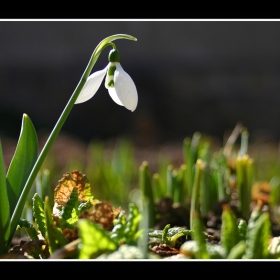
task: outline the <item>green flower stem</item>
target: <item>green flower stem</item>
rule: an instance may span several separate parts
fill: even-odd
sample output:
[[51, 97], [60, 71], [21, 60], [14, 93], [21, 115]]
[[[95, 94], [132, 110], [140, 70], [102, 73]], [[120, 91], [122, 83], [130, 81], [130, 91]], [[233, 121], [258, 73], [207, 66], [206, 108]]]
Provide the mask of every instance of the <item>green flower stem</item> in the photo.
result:
[[56, 124], [45, 144], [27, 180], [16, 206], [11, 219], [11, 224], [10, 243], [15, 231], [23, 209], [26, 200], [29, 192], [44, 161], [47, 155], [62, 127], [74, 105], [76, 100], [80, 93], [94, 65], [99, 57], [101, 53], [107, 46], [112, 46], [114, 49], [115, 45], [111, 41], [118, 39], [125, 39], [132, 40], [136, 41], [137, 39], [132, 36], [124, 34], [118, 34], [107, 37], [99, 43], [95, 49], [85, 70], [78, 84], [61, 115]]

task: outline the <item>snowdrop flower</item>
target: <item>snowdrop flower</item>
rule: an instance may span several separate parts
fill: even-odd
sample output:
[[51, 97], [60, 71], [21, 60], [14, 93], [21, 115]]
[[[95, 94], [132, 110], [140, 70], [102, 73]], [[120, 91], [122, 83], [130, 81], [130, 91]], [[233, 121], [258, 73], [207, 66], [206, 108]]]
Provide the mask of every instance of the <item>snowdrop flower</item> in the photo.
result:
[[106, 75], [105, 82], [105, 86], [114, 102], [119, 105], [123, 106], [132, 111], [136, 109], [138, 101], [138, 96], [136, 87], [133, 81], [129, 75], [125, 72], [120, 64], [120, 56], [118, 50], [114, 49], [110, 51], [108, 58], [109, 62], [107, 66], [102, 70], [95, 72], [88, 77], [86, 82], [74, 104], [82, 103], [92, 98], [97, 91]]

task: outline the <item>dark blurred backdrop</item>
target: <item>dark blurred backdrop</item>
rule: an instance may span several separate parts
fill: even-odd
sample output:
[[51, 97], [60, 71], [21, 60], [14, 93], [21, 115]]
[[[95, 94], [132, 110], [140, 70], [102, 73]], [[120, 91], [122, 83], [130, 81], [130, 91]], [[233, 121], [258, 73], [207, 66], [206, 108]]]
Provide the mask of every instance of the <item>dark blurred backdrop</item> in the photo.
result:
[[[0, 135], [18, 138], [23, 113], [27, 113], [33, 122], [37, 131], [51, 131], [77, 85], [97, 44], [105, 37], [119, 33], [125, 33], [136, 37], [139, 41], [119, 40], [115, 41], [121, 57], [121, 64], [126, 72], [132, 77], [138, 90], [139, 102], [136, 111], [132, 112], [114, 103], [103, 85], [91, 100], [83, 104], [75, 105], [63, 127], [62, 131], [87, 142], [93, 139], [108, 139], [125, 135], [131, 137], [140, 145], [146, 145], [181, 140], [197, 131], [219, 137], [227, 130], [234, 128], [237, 122], [242, 122], [249, 130], [251, 137], [267, 135], [278, 140], [280, 136], [280, 21], [227, 21], [219, 20], [199, 21], [177, 20], [60, 20], [53, 21], [19, 20], [0, 20]], [[107, 57], [110, 49], [106, 48], [92, 70], [102, 70], [108, 63]]]

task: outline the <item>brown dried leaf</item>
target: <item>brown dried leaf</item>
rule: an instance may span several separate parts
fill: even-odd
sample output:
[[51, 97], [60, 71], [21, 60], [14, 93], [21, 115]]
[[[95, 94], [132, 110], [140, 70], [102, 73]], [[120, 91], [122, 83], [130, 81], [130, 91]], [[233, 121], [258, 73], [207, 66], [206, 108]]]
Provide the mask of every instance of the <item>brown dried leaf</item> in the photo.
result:
[[71, 242], [77, 239], [78, 239], [78, 229], [76, 226], [74, 229], [65, 228], [62, 232], [65, 237], [66, 237], [69, 242]]
[[255, 183], [254, 184], [252, 188], [252, 200], [255, 201], [262, 201], [262, 203], [267, 204], [269, 203], [271, 187], [269, 183], [270, 182], [263, 181], [259, 181]]
[[60, 205], [64, 206], [67, 202], [69, 199], [72, 192], [73, 188], [76, 188], [78, 191], [78, 196], [79, 201], [83, 201], [91, 199], [92, 197], [90, 189], [90, 185], [88, 180], [86, 176], [78, 171], [79, 170], [75, 170], [70, 173], [68, 173], [64, 174], [62, 178], [57, 182], [59, 183], [56, 187], [54, 191], [54, 199], [57, 204]]
[[179, 254], [181, 252], [177, 249], [169, 246], [170, 245], [164, 244], [160, 244], [155, 246], [150, 250], [157, 254], [163, 257], [175, 255]]
[[93, 208], [89, 210], [84, 211], [80, 216], [79, 218], [85, 218], [102, 225], [103, 228], [107, 230], [111, 230], [113, 226], [113, 222], [115, 218], [120, 214], [121, 208], [120, 207], [116, 209], [110, 203], [106, 202], [101, 202], [96, 204], [95, 204]]

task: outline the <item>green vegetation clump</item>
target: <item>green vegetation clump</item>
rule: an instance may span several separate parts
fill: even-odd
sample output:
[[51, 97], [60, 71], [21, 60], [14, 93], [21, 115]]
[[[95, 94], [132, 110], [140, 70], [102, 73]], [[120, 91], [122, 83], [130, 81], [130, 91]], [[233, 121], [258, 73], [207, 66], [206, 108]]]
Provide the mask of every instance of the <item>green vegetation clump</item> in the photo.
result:
[[[88, 158], [83, 161], [70, 161], [63, 167], [74, 171], [64, 173], [53, 189], [53, 176], [59, 169], [53, 159], [54, 155], [50, 153], [30, 193], [21, 218], [18, 224], [15, 236], [19, 236], [27, 241], [17, 244], [12, 243], [7, 254], [3, 254], [1, 258], [60, 259], [180, 259], [186, 260], [191, 259], [280, 259], [278, 226], [280, 221], [280, 165], [277, 152], [270, 150], [265, 154], [265, 149], [260, 149], [259, 144], [249, 144], [249, 134], [246, 128], [238, 124], [220, 148], [212, 138], [197, 132], [190, 138], [184, 138], [181, 157], [175, 161], [160, 151], [153, 159], [152, 168], [149, 161], [143, 159], [140, 165], [136, 158], [134, 145], [127, 139], [119, 139], [114, 148], [109, 151], [102, 142], [91, 142], [88, 148]], [[84, 173], [74, 167], [83, 168]]]

